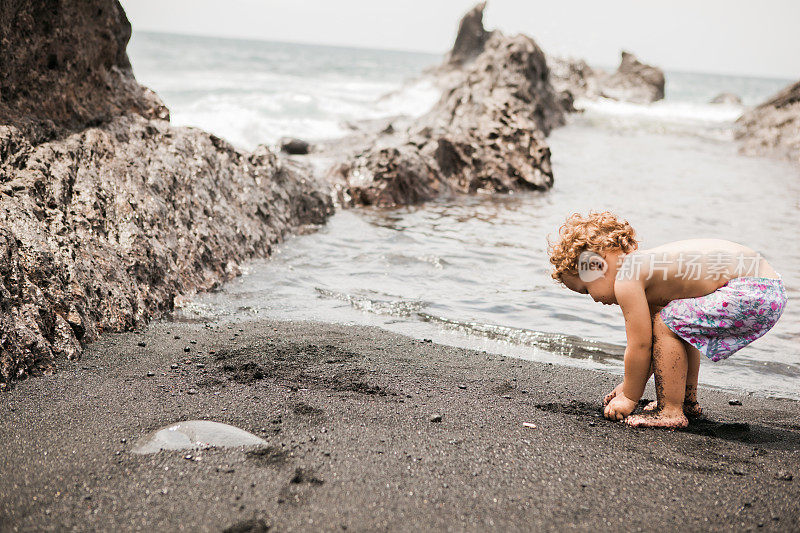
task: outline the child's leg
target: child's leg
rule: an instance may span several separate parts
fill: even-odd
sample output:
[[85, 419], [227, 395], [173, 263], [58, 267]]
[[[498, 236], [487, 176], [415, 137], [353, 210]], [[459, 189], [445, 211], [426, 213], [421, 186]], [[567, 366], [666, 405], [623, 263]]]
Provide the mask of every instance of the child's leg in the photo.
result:
[[[698, 417], [702, 415], [702, 409], [697, 400], [697, 392], [700, 361], [702, 355], [700, 351], [689, 343], [681, 339], [686, 350], [688, 359], [688, 364], [684, 402], [684, 414], [688, 417]], [[644, 407], [644, 411], [652, 411], [658, 408], [658, 401], [653, 401]], [[651, 370], [650, 374], [652, 375], [653, 369], [651, 363]]]
[[689, 416], [701, 416], [702, 410], [697, 400], [697, 393], [699, 373], [700, 362], [702, 354], [698, 349], [689, 343], [681, 339], [687, 354], [688, 362], [684, 403], [684, 412]]
[[655, 380], [658, 408], [655, 412], [641, 415], [630, 416], [624, 421], [632, 426], [659, 427], [685, 427], [689, 423], [683, 411], [684, 399], [686, 395], [687, 381], [687, 375], [689, 368], [689, 357], [683, 341], [668, 328], [658, 315], [653, 322], [653, 365], [655, 372]]

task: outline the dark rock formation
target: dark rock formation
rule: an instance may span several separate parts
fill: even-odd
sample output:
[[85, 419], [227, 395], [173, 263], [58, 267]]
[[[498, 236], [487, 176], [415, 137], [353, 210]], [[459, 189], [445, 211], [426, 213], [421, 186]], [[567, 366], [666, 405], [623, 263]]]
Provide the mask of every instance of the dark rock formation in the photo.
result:
[[7, 0], [0, 3], [0, 51], [2, 75], [0, 79], [0, 124], [13, 124], [34, 143], [87, 126], [98, 125], [122, 114], [135, 113], [150, 118], [169, 119], [168, 111], [155, 93], [135, 82], [126, 52], [126, 46], [131, 34], [131, 27], [119, 3], [112, 0], [90, 0], [75, 2]]
[[[479, 55], [454, 70], [449, 58], [438, 71], [446, 73], [439, 80], [444, 89], [442, 97], [432, 110], [409, 125], [396, 121], [379, 136], [373, 135], [372, 142], [356, 151], [350, 159], [331, 168], [327, 177], [335, 185], [341, 204], [389, 206], [425, 201], [447, 191], [466, 193], [548, 189], [554, 183], [549, 150], [544, 136], [564, 121], [563, 101], [549, 83], [549, 73], [544, 54], [531, 38], [523, 35], [508, 37], [495, 30], [485, 42]], [[476, 34], [475, 21], [484, 8], [482, 4], [469, 12], [460, 26]]]
[[584, 60], [547, 58], [552, 70], [552, 82], [558, 91], [570, 91], [574, 96], [595, 99], [601, 97], [635, 103], [650, 103], [664, 98], [665, 80], [663, 72], [658, 68], [640, 62], [633, 54], [623, 51], [618, 69], [612, 74], [588, 66]]
[[709, 103], [714, 104], [739, 105], [743, 104], [740, 98], [737, 94], [723, 92], [725, 93], [721, 93], [710, 100]]
[[621, 62], [616, 72], [606, 79], [602, 91], [603, 96], [612, 99], [637, 103], [650, 103], [664, 98], [665, 78], [662, 69], [642, 63], [631, 53], [623, 51], [621, 55]]
[[196, 129], [172, 127], [166, 119], [169, 113], [153, 93], [135, 83], [125, 51], [131, 28], [119, 4], [111, 0], [76, 2], [4, 1], [0, 7], [1, 31], [0, 92], [0, 389], [17, 376], [49, 370], [57, 358], [77, 358], [85, 345], [103, 332], [137, 328], [173, 309], [175, 296], [213, 288], [238, 274], [238, 263], [252, 257], [266, 255], [288, 230], [301, 224], [323, 222], [332, 209], [327, 191], [262, 147], [251, 153], [240, 152], [218, 138]]
[[774, 154], [800, 163], [800, 80], [782, 90], [776, 95], [765, 102], [743, 114], [737, 121], [735, 135], [742, 143], [742, 152], [753, 155]]
[[291, 138], [285, 138], [280, 140], [281, 151], [293, 155], [304, 155], [309, 153], [310, 145], [308, 142], [301, 139]]
[[485, 45], [492, 33], [485, 30], [483, 23], [483, 13], [487, 3], [484, 1], [475, 6], [461, 19], [456, 39], [453, 48], [449, 53], [446, 60], [446, 64], [455, 65], [461, 65], [477, 57], [484, 49]]

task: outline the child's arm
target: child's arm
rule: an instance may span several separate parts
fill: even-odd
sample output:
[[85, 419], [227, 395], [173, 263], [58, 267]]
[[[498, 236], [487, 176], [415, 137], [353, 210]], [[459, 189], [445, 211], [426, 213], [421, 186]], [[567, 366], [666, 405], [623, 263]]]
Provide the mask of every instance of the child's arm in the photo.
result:
[[650, 310], [641, 281], [635, 280], [617, 280], [615, 284], [615, 296], [624, 314], [627, 340], [627, 344], [624, 356], [624, 362], [625, 374], [622, 389], [622, 394], [617, 394], [606, 406], [604, 413], [607, 418], [618, 419], [623, 418], [632, 412], [643, 393], [650, 373], [652, 338], [652, 328]]

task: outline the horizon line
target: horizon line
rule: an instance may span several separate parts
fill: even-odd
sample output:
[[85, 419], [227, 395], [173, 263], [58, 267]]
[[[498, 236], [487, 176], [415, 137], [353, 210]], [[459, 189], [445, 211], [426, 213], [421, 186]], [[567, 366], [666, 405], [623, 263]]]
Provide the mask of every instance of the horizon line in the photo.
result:
[[[206, 34], [144, 29], [140, 30], [133, 29], [131, 34], [146, 34], [169, 35], [183, 37], [197, 37], [233, 41], [246, 41], [277, 44], [289, 44], [293, 45], [323, 47], [347, 50], [359, 50], [404, 53], [437, 56], [444, 58], [449, 51], [449, 49], [441, 53], [420, 50], [393, 48], [384, 48], [369, 46], [336, 44], [316, 42], [278, 40], [255, 37], [250, 37]], [[658, 65], [652, 65], [667, 73], [716, 75], [731, 77], [738, 77], [795, 82], [794, 78], [776, 74], [769, 75], [724, 71], [711, 71], [681, 68], [664, 68]], [[614, 71], [618, 67], [586, 62], [589, 66], [606, 70]], [[565, 59], [585, 59], [574, 55], [560, 55], [550, 54], [542, 49], [545, 55]], [[620, 47], [620, 54], [623, 50], [631, 51]]]

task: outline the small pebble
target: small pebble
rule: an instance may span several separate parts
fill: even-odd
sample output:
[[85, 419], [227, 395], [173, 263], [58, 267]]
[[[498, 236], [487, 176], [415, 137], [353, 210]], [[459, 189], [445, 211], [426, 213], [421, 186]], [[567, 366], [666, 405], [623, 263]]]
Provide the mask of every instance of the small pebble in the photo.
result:
[[188, 346], [187, 345], [184, 349], [184, 352], [190, 352], [191, 350], [192, 349]]
[[783, 481], [791, 481], [793, 480], [793, 476], [791, 473], [784, 471], [780, 471], [775, 474], [775, 479]]
[[205, 368], [205, 365], [203, 363], [199, 363], [195, 366], [200, 369]]
[[175, 334], [174, 339], [176, 339], [176, 340], [181, 338], [180, 336], [176, 335]]
[[524, 422], [523, 425], [525, 427], [535, 429], [537, 428], [536, 424], [527, 422]]
[[467, 389], [467, 386], [465, 385], [458, 385], [458, 388], [463, 390]]
[[146, 345], [146, 343], [142, 341], [141, 341], [136, 344], [141, 347], [145, 347]]
[[442, 418], [443, 419], [441, 415], [435, 415], [430, 418], [430, 421], [435, 423], [442, 422]]
[[195, 344], [198, 342], [195, 340], [190, 340], [190, 344]]
[[742, 404], [743, 403], [739, 400], [737, 399], [733, 399], [728, 401], [729, 405], [734, 406], [741, 406]]
[[155, 373], [152, 371], [148, 371], [146, 375], [149, 377], [151, 377], [155, 376]]
[[504, 395], [503, 398], [508, 399], [512, 399], [512, 396], [508, 395]]
[[176, 369], [178, 368], [178, 364], [174, 363], [172, 364], [171, 364], [170, 368], [172, 369]]
[[120, 442], [124, 444], [125, 443], [127, 442], [127, 439], [125, 438], [121, 438]]
[[197, 390], [193, 388], [191, 388], [186, 392], [189, 394], [196, 394], [197, 392]]

